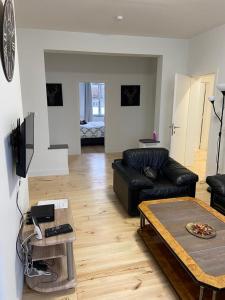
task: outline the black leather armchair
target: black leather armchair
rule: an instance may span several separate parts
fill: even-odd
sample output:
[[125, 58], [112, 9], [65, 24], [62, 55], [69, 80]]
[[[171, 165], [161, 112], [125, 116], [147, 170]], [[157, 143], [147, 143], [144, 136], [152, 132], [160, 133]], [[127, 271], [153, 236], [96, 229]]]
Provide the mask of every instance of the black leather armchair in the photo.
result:
[[224, 215], [225, 215], [225, 175], [219, 174], [218, 175], [210, 176], [209, 175], [206, 179], [207, 184], [208, 183], [211, 188], [211, 197], [210, 206], [214, 208], [218, 211]]
[[[113, 180], [113, 187], [115, 192], [130, 216], [135, 216], [139, 214], [137, 208], [139, 204], [144, 200], [162, 199], [166, 198], [188, 196], [195, 197], [196, 183], [198, 180], [198, 176], [187, 169], [171, 158], [169, 156], [168, 150], [163, 148], [143, 148], [139, 149], [131, 149], [123, 152], [123, 158], [115, 160], [112, 165], [114, 171]], [[143, 175], [143, 169], [148, 166], [158, 171], [157, 179], [154, 181]]]

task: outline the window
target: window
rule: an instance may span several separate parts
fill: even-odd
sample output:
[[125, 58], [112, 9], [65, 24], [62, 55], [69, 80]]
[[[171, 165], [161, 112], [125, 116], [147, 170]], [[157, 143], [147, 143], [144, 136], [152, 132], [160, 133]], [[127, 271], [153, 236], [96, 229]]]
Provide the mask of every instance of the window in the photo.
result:
[[105, 112], [105, 87], [104, 83], [91, 83], [92, 97], [92, 111], [94, 116], [104, 116]]

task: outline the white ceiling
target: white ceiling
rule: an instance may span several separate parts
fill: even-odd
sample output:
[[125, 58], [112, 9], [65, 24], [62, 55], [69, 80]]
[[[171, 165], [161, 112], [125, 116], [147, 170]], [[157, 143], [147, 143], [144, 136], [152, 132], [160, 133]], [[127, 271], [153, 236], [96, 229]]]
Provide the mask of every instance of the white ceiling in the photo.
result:
[[[15, 0], [17, 27], [57, 30], [84, 32], [91, 32], [107, 34], [116, 34], [167, 37], [189, 38], [217, 26], [225, 23], [225, 0], [43, 0]], [[116, 21], [116, 15], [124, 15], [124, 21]]]

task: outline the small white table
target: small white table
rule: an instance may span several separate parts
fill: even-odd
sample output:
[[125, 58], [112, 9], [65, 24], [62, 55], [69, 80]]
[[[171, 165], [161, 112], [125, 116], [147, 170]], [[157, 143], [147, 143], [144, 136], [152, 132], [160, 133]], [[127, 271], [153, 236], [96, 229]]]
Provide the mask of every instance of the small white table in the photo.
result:
[[160, 141], [156, 141], [152, 139], [140, 139], [139, 142], [139, 148], [149, 148], [160, 147]]

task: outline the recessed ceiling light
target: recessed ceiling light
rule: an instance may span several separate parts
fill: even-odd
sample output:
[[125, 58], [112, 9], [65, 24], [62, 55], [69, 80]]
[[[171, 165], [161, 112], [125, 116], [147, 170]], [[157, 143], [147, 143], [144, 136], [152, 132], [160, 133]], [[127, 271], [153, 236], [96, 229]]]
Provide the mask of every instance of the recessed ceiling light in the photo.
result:
[[119, 16], [116, 16], [116, 19], [119, 21], [121, 21], [125, 18], [121, 15], [117, 15]]

